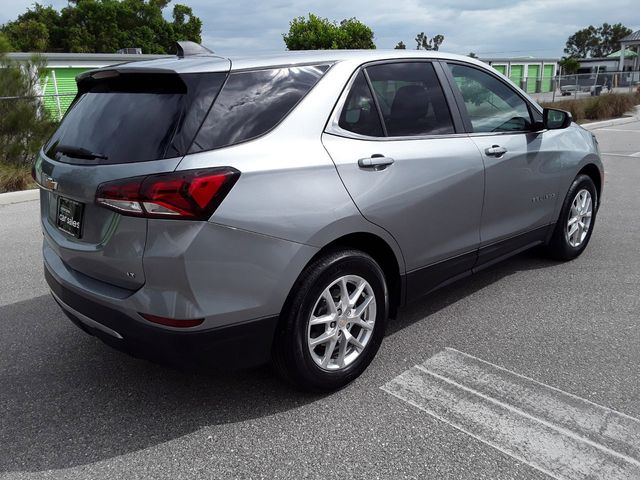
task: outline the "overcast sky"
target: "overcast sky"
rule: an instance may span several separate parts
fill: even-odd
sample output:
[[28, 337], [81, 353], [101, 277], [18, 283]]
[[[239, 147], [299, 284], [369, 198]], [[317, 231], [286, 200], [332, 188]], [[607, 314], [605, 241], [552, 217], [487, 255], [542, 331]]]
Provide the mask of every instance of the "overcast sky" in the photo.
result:
[[[377, 48], [393, 48], [400, 39], [410, 48], [415, 48], [415, 35], [424, 31], [429, 37], [442, 33], [446, 38], [440, 50], [465, 54], [472, 51], [482, 56], [561, 56], [567, 37], [584, 26], [621, 22], [635, 31], [640, 29], [640, 8], [637, 0], [391, 0], [384, 1], [358, 0], [329, 1], [325, 0], [178, 0], [174, 0], [170, 6], [174, 3], [188, 4], [203, 21], [203, 44], [222, 55], [242, 55], [285, 50], [281, 34], [288, 31], [289, 20], [297, 16], [305, 16], [310, 12], [334, 20], [355, 17], [373, 29]], [[32, 4], [34, 0], [0, 0], [0, 24], [13, 19]], [[58, 9], [68, 2], [57, 0], [39, 0], [44, 4], [51, 4]]]

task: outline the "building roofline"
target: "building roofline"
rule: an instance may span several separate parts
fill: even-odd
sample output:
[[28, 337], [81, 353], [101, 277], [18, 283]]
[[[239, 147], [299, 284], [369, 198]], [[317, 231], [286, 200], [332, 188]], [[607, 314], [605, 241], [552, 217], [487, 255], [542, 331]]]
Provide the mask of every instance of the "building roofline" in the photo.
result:
[[558, 63], [561, 58], [540, 57], [481, 57], [480, 60], [484, 62], [509, 62], [513, 63], [517, 62], [526, 63], [538, 63], [542, 62], [551, 63]]

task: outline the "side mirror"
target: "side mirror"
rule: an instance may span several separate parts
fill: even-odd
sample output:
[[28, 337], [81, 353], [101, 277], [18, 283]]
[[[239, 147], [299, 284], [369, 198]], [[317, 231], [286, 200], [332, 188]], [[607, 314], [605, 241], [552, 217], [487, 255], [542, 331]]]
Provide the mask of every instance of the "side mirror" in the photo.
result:
[[572, 117], [570, 113], [562, 110], [554, 109], [544, 108], [543, 113], [543, 122], [544, 128], [549, 129], [564, 129], [570, 126], [572, 122]]

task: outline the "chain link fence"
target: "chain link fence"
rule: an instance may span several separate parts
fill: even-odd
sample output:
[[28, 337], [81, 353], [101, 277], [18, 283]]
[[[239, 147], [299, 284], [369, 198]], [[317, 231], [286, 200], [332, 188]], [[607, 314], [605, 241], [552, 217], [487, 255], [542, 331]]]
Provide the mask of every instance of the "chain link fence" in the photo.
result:
[[3, 108], [11, 108], [12, 103], [19, 102], [35, 102], [42, 115], [47, 115], [49, 119], [56, 121], [60, 121], [72, 102], [76, 94], [73, 93], [50, 94], [23, 96], [2, 96], [0, 91], [0, 106]]
[[535, 79], [536, 86], [549, 85], [548, 89], [537, 88], [531, 89], [532, 79], [524, 78], [520, 81], [520, 87], [527, 91], [532, 98], [539, 102], [552, 102], [558, 100], [576, 99], [611, 93], [632, 93], [637, 92], [640, 85], [640, 72], [624, 71], [626, 72], [605, 72], [565, 75]]

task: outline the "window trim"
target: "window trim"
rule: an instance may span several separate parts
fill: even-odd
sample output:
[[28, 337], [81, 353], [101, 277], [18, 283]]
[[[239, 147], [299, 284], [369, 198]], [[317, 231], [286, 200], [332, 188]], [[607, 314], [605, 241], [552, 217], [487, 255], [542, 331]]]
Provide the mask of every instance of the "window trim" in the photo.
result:
[[[399, 141], [466, 137], [465, 126], [447, 78], [438, 59], [412, 58], [405, 58], [378, 60], [364, 63], [356, 68], [344, 87], [325, 126], [324, 133], [352, 139], [374, 141]], [[436, 76], [444, 95], [454, 128], [454, 133], [444, 134], [431, 134], [407, 136], [387, 136], [386, 125], [380, 110], [376, 96], [365, 68], [378, 65], [394, 64], [392, 63], [429, 63], [433, 66]], [[359, 134], [346, 130], [339, 126], [339, 118], [355, 80], [362, 70], [372, 95], [385, 136], [377, 137]]]
[[497, 70], [494, 74], [490, 69], [481, 67], [477, 65], [457, 60], [441, 60], [441, 67], [451, 89], [461, 115], [465, 131], [467, 135], [473, 137], [512, 135], [530, 134], [533, 133], [537, 134], [545, 132], [546, 130], [535, 131], [531, 130], [503, 131], [497, 132], [474, 132], [473, 127], [460, 90], [448, 65], [459, 65], [477, 70], [483, 72], [497, 80], [516, 94], [526, 105], [530, 115], [532, 122], [535, 122], [534, 111], [542, 116], [542, 111], [539, 106], [535, 105], [518, 90], [499, 76]]

